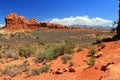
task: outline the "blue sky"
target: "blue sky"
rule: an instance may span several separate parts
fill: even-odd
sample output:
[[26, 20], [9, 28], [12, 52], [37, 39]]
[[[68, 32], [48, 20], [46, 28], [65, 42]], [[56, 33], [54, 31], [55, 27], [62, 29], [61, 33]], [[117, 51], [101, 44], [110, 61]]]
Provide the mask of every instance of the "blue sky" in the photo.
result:
[[[39, 21], [47, 21], [45, 20], [55, 23], [62, 23], [64, 24], [67, 18], [67, 21], [70, 21], [66, 23], [69, 23], [74, 20], [74, 23], [77, 24], [77, 22], [85, 23], [81, 21], [84, 17], [85, 18], [84, 20], [88, 19], [95, 22], [97, 22], [93, 20], [99, 19], [96, 21], [103, 20], [108, 20], [108, 23], [112, 21], [114, 21], [118, 19], [118, 0], [0, 0], [0, 24], [5, 24], [4, 17], [5, 19], [5, 16], [11, 13], [16, 13], [16, 14], [21, 16], [25, 16], [28, 21], [31, 18], [35, 18]], [[89, 24], [88, 22], [87, 24]], [[92, 24], [91, 22], [90, 24]], [[56, 20], [58, 21], [55, 21]]]

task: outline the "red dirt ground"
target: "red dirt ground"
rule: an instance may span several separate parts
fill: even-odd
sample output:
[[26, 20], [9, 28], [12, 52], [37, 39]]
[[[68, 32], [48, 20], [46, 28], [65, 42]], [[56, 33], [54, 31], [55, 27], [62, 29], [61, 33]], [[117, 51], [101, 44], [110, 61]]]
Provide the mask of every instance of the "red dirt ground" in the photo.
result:
[[[76, 69], [75, 70], [75, 72], [68, 72], [70, 71], [64, 72], [61, 74], [54, 74], [54, 72], [58, 70], [59, 68], [61, 72], [64, 69], [62, 68], [66, 68], [66, 70], [68, 70], [69, 69], [68, 64], [63, 64], [60, 57], [55, 60], [54, 60], [50, 62], [47, 63], [50, 64], [51, 64], [51, 69], [54, 71], [47, 73], [42, 73], [38, 76], [35, 76], [27, 77], [24, 72], [22, 75], [17, 75], [19, 76], [13, 77], [2, 76], [1, 75], [0, 80], [120, 80], [120, 62], [119, 64], [120, 60], [120, 41], [115, 41], [111, 42], [107, 42], [105, 43], [106, 47], [99, 52], [96, 53], [101, 53], [102, 55], [102, 56], [96, 59], [96, 61], [95, 66], [91, 67], [92, 68], [87, 68], [88, 66], [85, 61], [89, 59], [89, 57], [87, 57], [88, 51], [88, 50], [89, 49], [85, 48], [80, 52], [72, 54], [73, 57], [72, 62], [76, 63], [75, 64], [72, 68]], [[31, 61], [30, 65], [32, 65], [29, 67], [34, 68], [38, 68], [42, 65], [40, 64], [35, 64], [31, 62], [32, 58], [28, 58], [29, 61]], [[102, 71], [101, 68], [103, 66], [107, 65], [109, 63], [115, 63], [108, 66], [106, 71]], [[11, 63], [18, 64], [23, 62], [20, 60], [18, 60]], [[12, 64], [10, 63], [5, 63], [7, 64], [0, 65], [0, 67], [2, 67], [8, 64]]]

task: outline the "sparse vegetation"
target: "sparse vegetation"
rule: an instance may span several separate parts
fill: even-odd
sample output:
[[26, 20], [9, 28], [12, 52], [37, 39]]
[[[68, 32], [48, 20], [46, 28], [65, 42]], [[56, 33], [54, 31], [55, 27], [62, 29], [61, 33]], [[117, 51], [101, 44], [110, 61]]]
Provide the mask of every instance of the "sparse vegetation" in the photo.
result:
[[106, 45], [102, 42], [99, 44], [98, 45], [98, 51], [103, 50], [101, 49], [105, 48]]
[[81, 50], [84, 49], [80, 46], [77, 48], [77, 52], [83, 51]]
[[74, 62], [69, 62], [69, 67], [70, 67], [74, 66]]
[[22, 73], [23, 72], [27, 71], [29, 69], [28, 66], [26, 66], [22, 64], [23, 65], [15, 65], [7, 66], [3, 69], [1, 70], [1, 74], [8, 76], [9, 76], [13, 77], [18, 75]]
[[32, 75], [39, 75], [40, 74], [40, 70], [38, 69], [32, 69]]
[[65, 64], [70, 60], [72, 59], [72, 56], [69, 56], [65, 55], [67, 56], [62, 56], [61, 59], [64, 64]]
[[[106, 46], [103, 44], [101, 44], [102, 40], [101, 42], [102, 35], [109, 36], [115, 35], [113, 34], [115, 33], [110, 33], [110, 31], [105, 32], [94, 30], [96, 31], [89, 31], [91, 32], [86, 31], [82, 31], [78, 32], [74, 31], [65, 31], [59, 30], [61, 31], [53, 30], [51, 28], [51, 31], [41, 30], [36, 30], [29, 32], [20, 32], [9, 34], [0, 34], [0, 64], [3, 66], [7, 64], [5, 63], [11, 64], [11, 62], [21, 61], [22, 59], [23, 63], [22, 64], [10, 65], [0, 69], [0, 75], [2, 75], [14, 77], [22, 74], [25, 73], [29, 76], [40, 75], [41, 73], [45, 73], [49, 72], [50, 68], [50, 65], [45, 65], [50, 63], [49, 62], [49, 61], [55, 59], [60, 56], [63, 64], [67, 64], [67, 66], [72, 67], [74, 66], [76, 62], [72, 62], [72, 56], [71, 56], [74, 52], [74, 50], [78, 52], [82, 50], [84, 47], [81, 46], [88, 46], [90, 45], [98, 39], [100, 40], [99, 43], [100, 44], [97, 44], [100, 49], [102, 49]], [[94, 65], [95, 63], [95, 58], [93, 58], [95, 53], [96, 53], [96, 48], [91, 48], [89, 51], [90, 56], [88, 57], [91, 59], [86, 62], [90, 67]], [[37, 65], [41, 65], [35, 68], [31, 68], [32, 63], [33, 64], [36, 66]], [[87, 35], [94, 35], [92, 34], [96, 35], [97, 36], [93, 37]], [[35, 60], [36, 63], [35, 64], [33, 60]], [[42, 64], [42, 68], [41, 66]]]
[[21, 57], [25, 57], [25, 58], [29, 57], [34, 54], [35, 54], [35, 52], [34, 48], [30, 45], [27, 45], [19, 47], [18, 53]]
[[94, 56], [95, 52], [96, 54], [96, 49], [95, 48], [91, 48], [88, 53], [89, 53], [89, 56]]
[[91, 56], [93, 57], [90, 57], [89, 61], [86, 61], [86, 64], [90, 66], [88, 67], [91, 67], [95, 65], [95, 57]]
[[66, 42], [64, 45], [58, 46], [55, 45], [50, 47], [44, 52], [42, 53], [41, 51], [36, 57], [36, 62], [42, 62], [52, 60], [56, 58], [61, 55], [66, 54], [70, 54], [74, 52], [73, 48], [74, 48], [73, 44], [69, 42], [70, 43]]
[[46, 74], [50, 69], [50, 65], [46, 65], [42, 67], [41, 66], [40, 71], [41, 73], [45, 72]]

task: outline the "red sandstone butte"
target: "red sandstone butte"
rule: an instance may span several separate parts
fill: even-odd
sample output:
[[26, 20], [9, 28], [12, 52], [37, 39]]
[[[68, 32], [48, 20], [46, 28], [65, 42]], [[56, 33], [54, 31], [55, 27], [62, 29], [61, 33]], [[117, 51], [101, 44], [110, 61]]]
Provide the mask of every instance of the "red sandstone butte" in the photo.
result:
[[68, 29], [68, 27], [64, 25], [60, 24], [56, 24], [45, 22], [44, 23], [40, 23], [40, 26], [43, 27], [51, 29]]
[[36, 21], [37, 20], [33, 18], [31, 19], [27, 22], [28, 21], [24, 18], [26, 17], [20, 16], [15, 15], [17, 14], [10, 14], [6, 16], [5, 19], [6, 25], [5, 23], [5, 28], [8, 29], [18, 30], [23, 29], [35, 29], [39, 27], [39, 23]]
[[[13, 13], [8, 15], [5, 17], [5, 23], [6, 21], [5, 27], [6, 29], [13, 30], [26, 30], [37, 29], [41, 27], [52, 29], [68, 29], [70, 28], [66, 26], [61, 24], [55, 24], [47, 22], [43, 22], [43, 23], [38, 22], [35, 18], [31, 18], [28, 22], [24, 16], [17, 16], [17, 15]], [[79, 27], [73, 27], [70, 29], [79, 29]]]

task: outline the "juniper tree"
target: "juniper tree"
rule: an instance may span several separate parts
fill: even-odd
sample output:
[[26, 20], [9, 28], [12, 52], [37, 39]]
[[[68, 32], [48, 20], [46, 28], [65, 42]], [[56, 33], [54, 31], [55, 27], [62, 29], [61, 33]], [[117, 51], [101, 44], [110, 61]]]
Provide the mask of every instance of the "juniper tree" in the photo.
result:
[[118, 18], [119, 16], [118, 24], [116, 30], [118, 36], [120, 37], [120, 0], [119, 1], [119, 14]]

